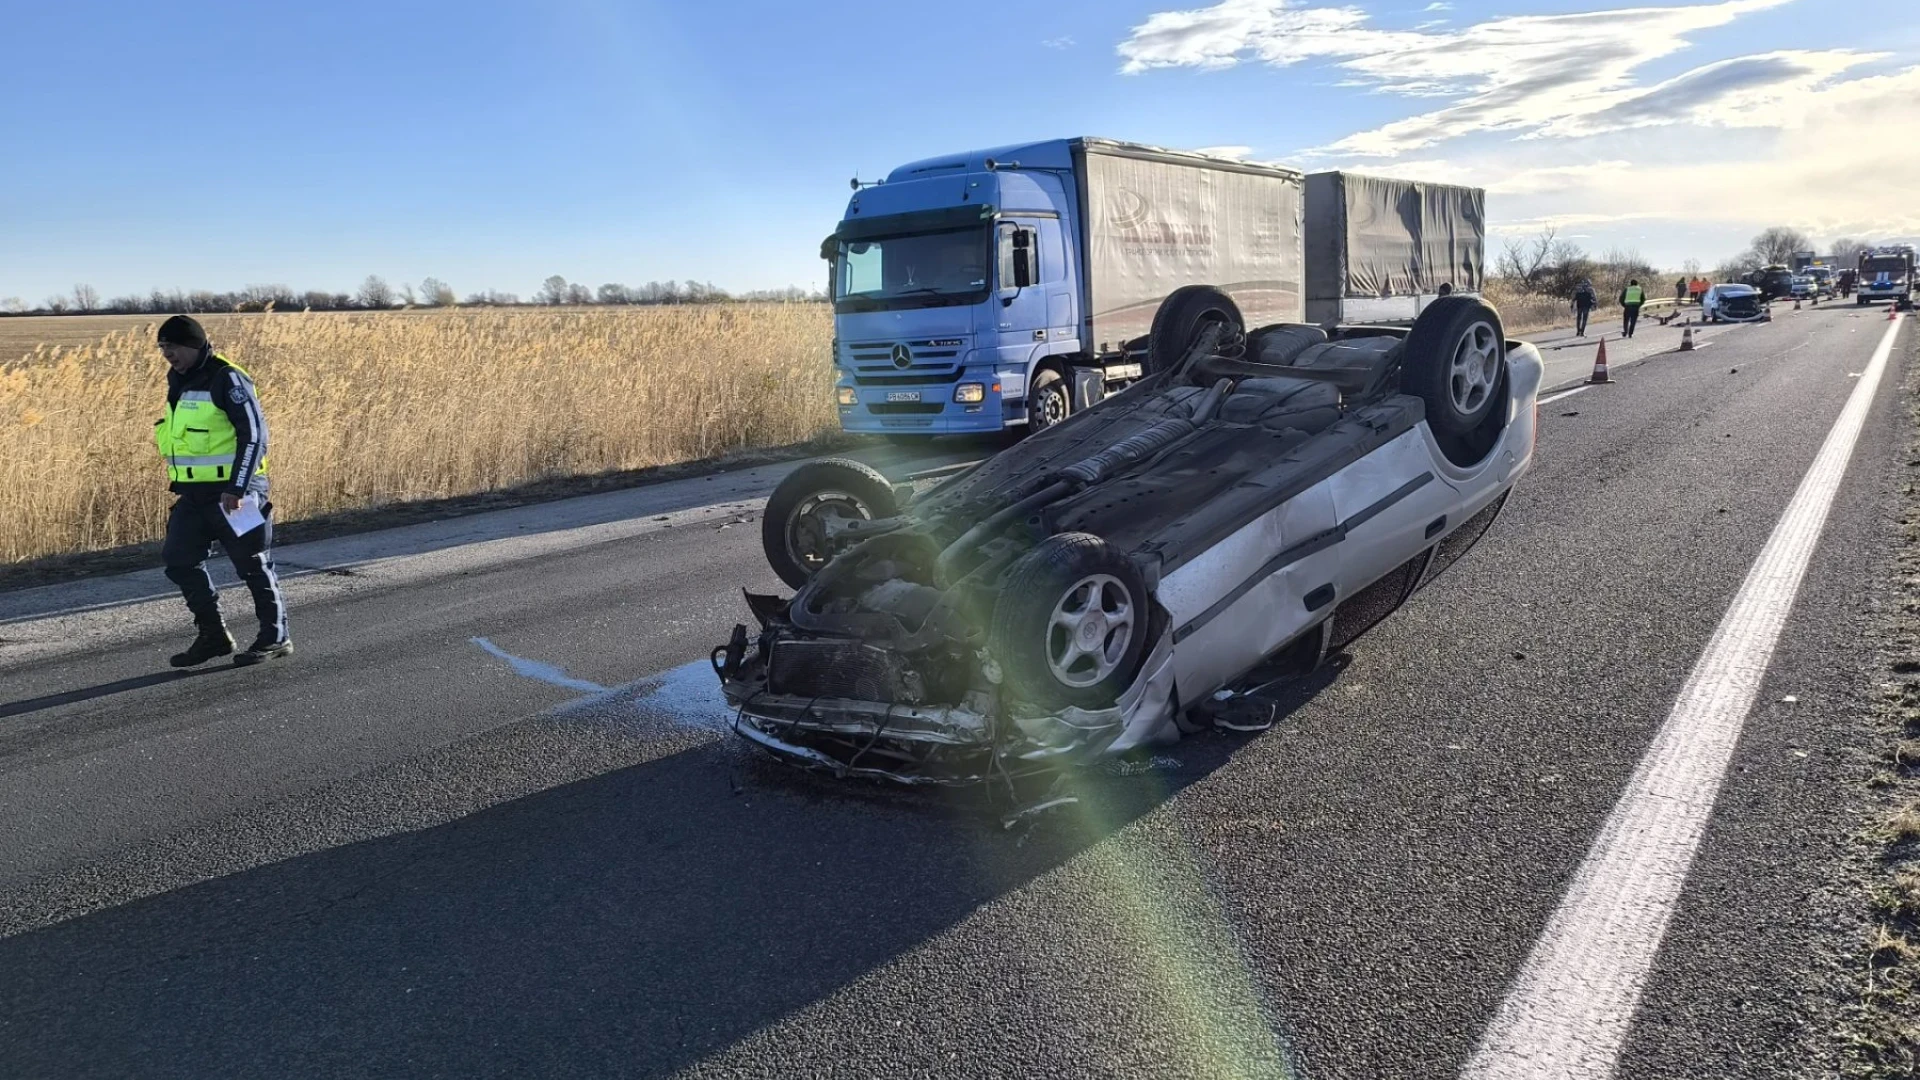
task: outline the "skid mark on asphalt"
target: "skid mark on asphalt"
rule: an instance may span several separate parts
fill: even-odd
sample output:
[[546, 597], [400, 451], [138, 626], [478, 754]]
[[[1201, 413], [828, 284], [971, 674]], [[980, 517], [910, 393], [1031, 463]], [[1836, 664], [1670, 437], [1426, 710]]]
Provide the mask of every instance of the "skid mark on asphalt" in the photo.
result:
[[1633, 1013], [1712, 813], [1720, 786], [1860, 435], [1900, 326], [1896, 321], [1888, 331], [1682, 689], [1672, 711], [1657, 734], [1463, 1073], [1471, 1080], [1611, 1077]]

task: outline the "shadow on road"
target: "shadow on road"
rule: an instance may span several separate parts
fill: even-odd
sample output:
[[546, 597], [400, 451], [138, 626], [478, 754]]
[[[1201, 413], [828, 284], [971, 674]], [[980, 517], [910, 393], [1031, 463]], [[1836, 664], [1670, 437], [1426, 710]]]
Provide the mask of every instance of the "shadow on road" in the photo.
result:
[[[827, 996], [954, 927], [982, 905], [1050, 870], [1228, 762], [1244, 737], [1202, 734], [1168, 750], [1180, 763], [1135, 775], [1099, 774], [1078, 785], [1085, 812], [1053, 815], [1015, 832], [953, 800], [823, 782], [749, 756], [729, 739], [511, 801], [437, 827], [354, 843], [211, 880], [0, 941], [0, 1074], [25, 1076], [512, 1075], [660, 1075], [696, 1062]], [[1291, 692], [1288, 713], [1326, 682]]]
[[233, 670], [232, 665], [224, 663], [218, 666], [184, 670], [170, 670], [122, 679], [89, 687], [0, 704], [0, 718], [15, 717], [61, 706], [100, 698], [199, 676]]

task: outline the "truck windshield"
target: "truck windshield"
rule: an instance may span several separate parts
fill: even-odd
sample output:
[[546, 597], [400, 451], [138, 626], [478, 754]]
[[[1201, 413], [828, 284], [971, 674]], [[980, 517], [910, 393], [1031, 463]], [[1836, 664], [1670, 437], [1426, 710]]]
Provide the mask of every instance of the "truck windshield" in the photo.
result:
[[1904, 259], [1897, 257], [1882, 257], [1863, 260], [1861, 267], [1861, 274], [1876, 275], [1882, 273], [1889, 273], [1897, 276], [1904, 275], [1907, 270], [1907, 264]]
[[986, 227], [975, 227], [841, 242], [835, 274], [835, 311], [850, 312], [975, 303], [984, 297], [990, 285], [990, 234]]

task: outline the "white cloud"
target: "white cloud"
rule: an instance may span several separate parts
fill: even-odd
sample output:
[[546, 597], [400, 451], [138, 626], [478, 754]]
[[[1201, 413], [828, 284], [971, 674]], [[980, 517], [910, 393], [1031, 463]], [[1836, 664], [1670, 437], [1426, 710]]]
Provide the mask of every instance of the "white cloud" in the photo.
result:
[[[1744, 149], [1686, 152], [1701, 145], [1697, 129], [1677, 126], [1655, 147], [1646, 132], [1620, 131], [1579, 139], [1500, 144], [1475, 154], [1370, 165], [1366, 160], [1328, 163], [1327, 167], [1357, 167], [1401, 177], [1486, 187], [1490, 230], [1500, 234], [1529, 233], [1545, 225], [1588, 231], [1600, 245], [1634, 246], [1643, 234], [1653, 258], [1694, 256], [1710, 263], [1735, 252], [1755, 231], [1772, 224], [1788, 224], [1808, 230], [1824, 242], [1844, 235], [1882, 240], [1920, 233], [1920, 204], [1893, 194], [1905, 177], [1920, 174], [1920, 141], [1888, 134], [1920, 127], [1920, 65], [1890, 75], [1859, 78], [1801, 96], [1782, 112], [1779, 131], [1759, 132]], [[1681, 250], [1667, 237], [1679, 230], [1718, 238], [1712, 250]], [[1592, 159], [1568, 163], [1572, 155]]]
[[[1654, 260], [1717, 260], [1744, 247], [1755, 231], [1779, 223], [1804, 228], [1824, 242], [1843, 235], [1879, 240], [1920, 234], [1920, 204], [1897, 195], [1906, 178], [1920, 174], [1920, 142], [1904, 134], [1920, 127], [1920, 65], [1862, 77], [1857, 70], [1888, 55], [1843, 49], [1781, 49], [1731, 57], [1704, 57], [1667, 78], [1648, 78], [1651, 65], [1691, 48], [1694, 36], [1793, 0], [1707, 0], [1561, 15], [1498, 17], [1444, 31], [1381, 29], [1357, 6], [1301, 0], [1224, 0], [1209, 7], [1153, 14], [1118, 49], [1129, 74], [1171, 68], [1218, 70], [1244, 63], [1329, 65], [1348, 89], [1409, 99], [1408, 115], [1289, 157], [1294, 167], [1347, 168], [1486, 188], [1490, 228], [1506, 235], [1550, 224], [1589, 236], [1590, 246], [1640, 248]], [[1890, 38], [1886, 47], [1910, 57], [1912, 45]]]
[[[1349, 73], [1350, 83], [1397, 95], [1455, 98], [1446, 106], [1348, 136], [1326, 148], [1336, 153], [1393, 156], [1477, 132], [1494, 131], [1564, 135], [1677, 121], [1682, 103], [1699, 112], [1739, 93], [1762, 94], [1774, 86], [1777, 97], [1822, 81], [1870, 57], [1846, 51], [1774, 53], [1743, 66], [1710, 65], [1650, 89], [1635, 81], [1637, 69], [1689, 47], [1688, 35], [1729, 24], [1740, 16], [1793, 2], [1789, 0], [1728, 0], [1671, 7], [1642, 7], [1555, 15], [1498, 17], [1456, 30], [1383, 30], [1369, 27], [1367, 13], [1353, 6], [1304, 6], [1297, 0], [1224, 0], [1213, 7], [1153, 14], [1117, 47], [1127, 74], [1169, 67], [1224, 69], [1250, 59], [1278, 67], [1325, 59]], [[1613, 111], [1611, 122], [1582, 126], [1588, 118]]]
[[1423, 9], [1423, 12], [1438, 12], [1449, 11], [1453, 9], [1453, 4], [1442, 0], [1436, 0], [1436, 2], [1430, 3]]
[[1062, 36], [1045, 40], [1041, 44], [1045, 47], [1057, 50], [1064, 50], [1072, 48], [1077, 44], [1072, 36]]

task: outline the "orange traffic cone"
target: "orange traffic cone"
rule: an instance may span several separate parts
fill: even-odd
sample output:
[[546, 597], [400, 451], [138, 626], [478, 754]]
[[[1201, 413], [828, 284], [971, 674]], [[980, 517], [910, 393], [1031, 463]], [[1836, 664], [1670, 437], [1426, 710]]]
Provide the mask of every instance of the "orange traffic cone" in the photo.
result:
[[1801, 299], [1796, 295], [1794, 299], [1794, 306], [1793, 310], [1797, 311], [1801, 310]]
[[1897, 302], [1890, 302], [1889, 307], [1888, 321], [1895, 321], [1897, 318], [1897, 310], [1898, 306]]
[[1680, 351], [1694, 351], [1696, 347], [1695, 345], [1693, 332], [1690, 323], [1684, 327], [1682, 341], [1680, 345]]
[[1589, 381], [1590, 384], [1604, 384], [1610, 382], [1607, 364], [1605, 342], [1604, 337], [1599, 344], [1599, 349], [1597, 354], [1593, 371]]

